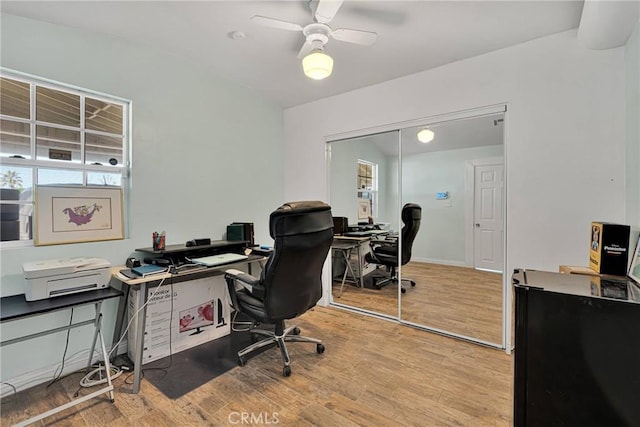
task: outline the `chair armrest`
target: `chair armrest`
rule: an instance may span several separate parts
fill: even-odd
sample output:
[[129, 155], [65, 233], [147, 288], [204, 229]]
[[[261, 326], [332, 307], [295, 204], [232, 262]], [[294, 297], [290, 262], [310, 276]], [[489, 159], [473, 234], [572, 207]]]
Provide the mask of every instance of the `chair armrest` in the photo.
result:
[[397, 246], [398, 242], [397, 239], [388, 239], [382, 240], [371, 240], [370, 243], [371, 250], [372, 250], [376, 247], [387, 246]]
[[376, 252], [382, 248], [387, 248], [391, 247], [396, 248], [398, 247], [398, 241], [395, 239], [386, 240], [388, 239], [373, 239], [369, 241], [370, 249], [369, 254], [367, 254], [372, 262], [378, 264], [384, 264], [384, 263], [379, 256], [379, 254]]
[[259, 298], [264, 298], [264, 287], [260, 285], [260, 279], [250, 275], [242, 271], [234, 269], [225, 270], [225, 278], [227, 282], [231, 298], [235, 307], [236, 305], [236, 284], [241, 286], [251, 294]]

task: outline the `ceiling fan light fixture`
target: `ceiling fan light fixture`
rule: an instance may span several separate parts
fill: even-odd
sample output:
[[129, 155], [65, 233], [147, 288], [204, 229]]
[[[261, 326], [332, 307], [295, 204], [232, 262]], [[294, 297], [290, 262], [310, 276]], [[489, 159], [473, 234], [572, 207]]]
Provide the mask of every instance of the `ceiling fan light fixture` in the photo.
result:
[[433, 131], [427, 128], [423, 128], [417, 133], [417, 137], [419, 141], [423, 143], [427, 143], [431, 142], [434, 138], [434, 134], [435, 135]]
[[316, 80], [321, 80], [331, 75], [333, 66], [333, 59], [321, 51], [314, 51], [303, 58], [302, 63], [305, 75], [310, 78]]

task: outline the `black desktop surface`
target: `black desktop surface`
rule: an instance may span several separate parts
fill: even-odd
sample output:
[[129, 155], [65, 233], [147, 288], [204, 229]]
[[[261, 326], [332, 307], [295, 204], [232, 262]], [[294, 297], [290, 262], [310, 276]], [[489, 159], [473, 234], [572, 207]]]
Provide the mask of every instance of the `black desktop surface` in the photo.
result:
[[376, 233], [372, 232], [374, 231], [350, 231], [342, 234], [344, 235], [342, 236], [349, 237], [369, 237]]
[[54, 297], [35, 301], [27, 301], [24, 294], [5, 297], [0, 298], [0, 321], [5, 321], [28, 316], [67, 308], [82, 304], [98, 302], [107, 299], [121, 296], [123, 292], [114, 288], [109, 287], [107, 288]]
[[350, 224], [348, 227], [348, 232], [358, 232], [373, 231], [377, 231], [382, 230], [384, 224], [373, 224], [365, 223], [367, 224], [362, 224], [358, 223], [360, 224]]
[[167, 245], [164, 250], [154, 250], [152, 247], [135, 249], [136, 251], [160, 256], [165, 255], [181, 255], [197, 253], [204, 253], [213, 254], [225, 252], [239, 252], [250, 243], [247, 241], [237, 241], [219, 240], [217, 241], [211, 241], [209, 245], [187, 246], [184, 244]]

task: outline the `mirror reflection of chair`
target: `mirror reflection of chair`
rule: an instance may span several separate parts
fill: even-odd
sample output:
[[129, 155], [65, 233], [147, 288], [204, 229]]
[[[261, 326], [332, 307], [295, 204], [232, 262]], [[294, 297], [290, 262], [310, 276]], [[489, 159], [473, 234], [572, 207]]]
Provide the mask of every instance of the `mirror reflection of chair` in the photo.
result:
[[[374, 281], [374, 286], [378, 289], [389, 284], [398, 282], [397, 271], [397, 266], [406, 264], [410, 261], [412, 252], [412, 246], [420, 226], [421, 218], [421, 207], [414, 203], [408, 203], [403, 206], [401, 215], [403, 226], [400, 234], [401, 250], [401, 260], [399, 260], [398, 251], [398, 238], [370, 241], [371, 251], [365, 255], [365, 260], [370, 263], [381, 265], [387, 267], [390, 276], [378, 281]], [[415, 286], [415, 281], [403, 278], [401, 280], [410, 282], [411, 286]], [[401, 286], [402, 293], [406, 292], [405, 288]]]
[[[293, 326], [285, 327], [285, 320], [292, 319], [301, 315], [316, 305], [322, 294], [322, 269], [333, 240], [333, 221], [330, 206], [320, 201], [289, 202], [271, 213], [269, 227], [271, 236], [274, 240], [273, 251], [265, 265], [260, 279], [238, 270], [227, 270], [225, 276], [233, 306], [237, 311], [250, 317], [252, 321], [249, 329], [253, 336], [261, 335], [267, 337], [238, 352], [238, 363], [242, 366], [255, 351], [269, 345], [276, 344], [280, 349], [283, 360], [283, 376], [291, 375], [290, 360], [285, 342], [304, 342], [315, 343], [317, 353], [324, 353], [324, 346], [320, 340], [301, 336], [298, 328]], [[261, 324], [275, 325], [275, 331], [255, 328]]]

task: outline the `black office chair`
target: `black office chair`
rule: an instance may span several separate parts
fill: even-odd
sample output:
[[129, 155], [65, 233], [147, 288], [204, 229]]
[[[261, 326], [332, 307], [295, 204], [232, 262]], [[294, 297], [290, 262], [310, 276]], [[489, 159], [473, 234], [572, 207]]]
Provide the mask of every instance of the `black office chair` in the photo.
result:
[[[399, 260], [398, 251], [398, 240], [397, 239], [372, 240], [370, 243], [371, 251], [364, 256], [367, 262], [386, 266], [389, 271], [389, 277], [379, 281], [374, 281], [374, 287], [379, 289], [391, 283], [397, 283], [397, 269]], [[401, 215], [403, 226], [401, 233], [401, 256], [400, 265], [405, 265], [410, 261], [412, 252], [412, 246], [420, 226], [421, 218], [421, 207], [413, 203], [408, 203], [403, 206]], [[411, 286], [415, 286], [415, 281], [405, 278], [401, 279], [410, 282]], [[405, 293], [406, 289], [401, 286], [401, 292]]]
[[[324, 346], [320, 340], [301, 336], [299, 328], [291, 326], [285, 329], [285, 320], [300, 316], [315, 305], [322, 295], [322, 284], [321, 279], [322, 269], [333, 240], [333, 220], [330, 206], [320, 201], [300, 201], [285, 204], [270, 214], [270, 234], [274, 241], [274, 247], [259, 279], [238, 270], [228, 270], [225, 276], [234, 309], [252, 318], [251, 334], [268, 336], [238, 352], [238, 363], [242, 366], [246, 363], [248, 355], [256, 350], [274, 343], [280, 348], [283, 360], [283, 376], [291, 375], [290, 360], [285, 342], [289, 341], [315, 343], [317, 352], [324, 353]], [[275, 325], [275, 332], [255, 328], [261, 323]]]

